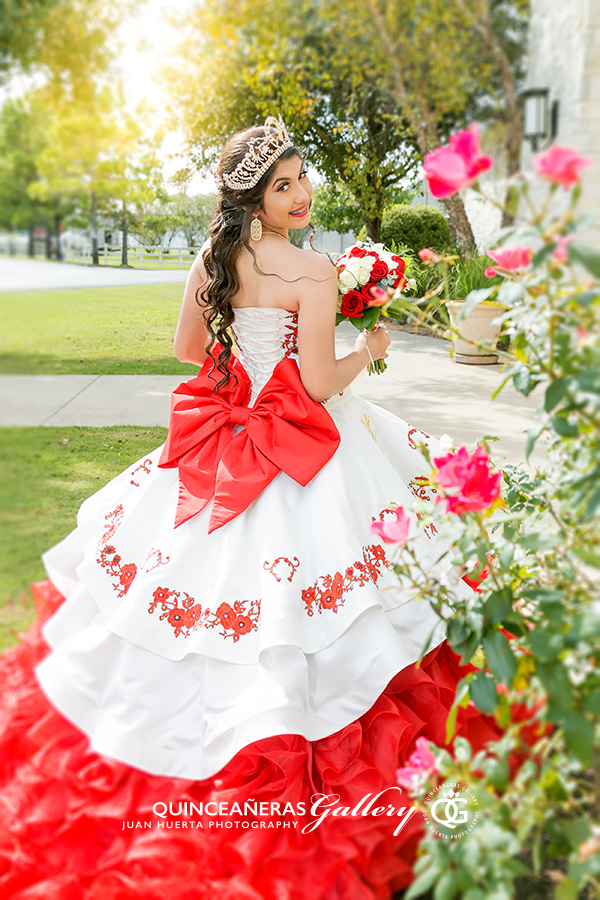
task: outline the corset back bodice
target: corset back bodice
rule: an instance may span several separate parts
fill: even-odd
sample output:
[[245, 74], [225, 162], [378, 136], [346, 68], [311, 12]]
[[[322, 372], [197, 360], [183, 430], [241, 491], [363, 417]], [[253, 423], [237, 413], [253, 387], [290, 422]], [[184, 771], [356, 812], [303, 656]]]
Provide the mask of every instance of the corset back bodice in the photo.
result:
[[234, 309], [235, 320], [232, 326], [233, 335], [240, 352], [240, 361], [251, 379], [252, 391], [249, 406], [253, 404], [258, 394], [270, 378], [277, 363], [287, 355], [298, 360], [297, 335], [298, 312], [278, 308], [256, 307], [242, 307]]

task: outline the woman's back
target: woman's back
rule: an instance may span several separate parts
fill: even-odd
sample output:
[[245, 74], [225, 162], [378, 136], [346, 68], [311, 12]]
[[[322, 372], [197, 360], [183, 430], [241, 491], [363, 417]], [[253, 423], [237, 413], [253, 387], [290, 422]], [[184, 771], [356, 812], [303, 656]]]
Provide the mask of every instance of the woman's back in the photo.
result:
[[310, 286], [310, 277], [313, 270], [321, 268], [321, 263], [311, 251], [305, 251], [296, 247], [280, 235], [275, 234], [264, 237], [252, 247], [256, 259], [247, 248], [243, 249], [236, 261], [236, 270], [241, 288], [231, 299], [231, 304], [235, 309], [245, 307], [274, 308], [298, 311], [302, 292]]

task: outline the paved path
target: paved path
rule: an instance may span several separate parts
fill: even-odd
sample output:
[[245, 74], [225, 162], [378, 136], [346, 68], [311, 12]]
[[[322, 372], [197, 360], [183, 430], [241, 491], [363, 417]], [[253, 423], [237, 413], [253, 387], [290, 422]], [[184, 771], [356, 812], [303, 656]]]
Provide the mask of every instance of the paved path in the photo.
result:
[[[382, 406], [414, 425], [438, 437], [445, 433], [451, 434], [456, 444], [469, 443], [484, 435], [496, 435], [502, 439], [495, 444], [495, 455], [516, 463], [522, 461], [525, 443], [524, 429], [531, 423], [538, 400], [535, 393], [526, 399], [508, 384], [496, 400], [489, 399], [502, 378], [501, 366], [468, 366], [456, 364], [449, 356], [448, 344], [442, 340], [391, 330], [392, 339], [387, 371], [381, 376], [368, 376], [366, 370], [353, 382], [353, 390], [359, 395]], [[186, 376], [100, 375], [14, 376], [0, 377], [0, 425], [40, 425], [58, 427], [74, 425], [99, 426], [121, 424], [167, 426], [170, 393]], [[336, 329], [336, 352], [340, 357], [351, 350], [357, 333], [349, 324]], [[538, 449], [531, 460], [540, 462], [544, 455]]]
[[0, 257], [0, 291], [39, 290], [98, 287], [160, 283], [186, 282], [187, 270], [131, 269], [122, 269], [114, 267], [100, 267], [45, 261]]

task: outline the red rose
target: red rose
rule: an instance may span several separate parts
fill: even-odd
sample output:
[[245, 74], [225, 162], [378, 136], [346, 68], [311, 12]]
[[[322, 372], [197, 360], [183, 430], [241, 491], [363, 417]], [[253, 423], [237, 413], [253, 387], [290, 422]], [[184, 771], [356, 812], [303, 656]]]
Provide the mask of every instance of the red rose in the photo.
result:
[[403, 274], [405, 270], [405, 261], [400, 257], [396, 255], [392, 255], [392, 259], [396, 264], [396, 274]]
[[371, 272], [371, 279], [376, 282], [384, 278], [388, 275], [389, 271], [387, 264], [382, 260], [378, 259], [373, 265]]
[[393, 285], [394, 289], [400, 288], [400, 290], [403, 290], [407, 283], [407, 280], [403, 274], [399, 274], [395, 280]]
[[362, 294], [355, 290], [349, 290], [343, 297], [340, 309], [341, 314], [348, 317], [356, 318], [360, 318], [363, 313], [365, 305], [365, 299]]
[[367, 251], [363, 248], [357, 247], [353, 247], [349, 255], [352, 257], [359, 257], [361, 258], [367, 256]]

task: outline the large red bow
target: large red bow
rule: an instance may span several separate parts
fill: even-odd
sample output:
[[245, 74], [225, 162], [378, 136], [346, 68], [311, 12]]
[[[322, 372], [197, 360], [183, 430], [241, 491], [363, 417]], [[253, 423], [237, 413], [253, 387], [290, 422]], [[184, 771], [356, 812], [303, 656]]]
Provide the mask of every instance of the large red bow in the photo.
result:
[[[220, 372], [208, 375], [213, 361], [209, 358], [204, 364], [198, 376], [179, 385], [172, 394], [169, 432], [158, 466], [166, 468], [179, 466], [179, 496], [175, 522], [175, 528], [202, 510], [214, 494], [208, 533], [228, 522], [245, 509], [282, 470], [302, 486], [306, 485], [333, 455], [340, 443], [340, 435], [328, 411], [308, 395], [301, 381], [296, 362], [287, 356], [277, 363], [269, 380], [259, 393], [252, 407], [248, 408], [251, 392], [250, 378], [241, 363], [233, 357], [228, 368], [238, 379], [231, 377], [227, 386], [214, 393], [214, 383], [222, 377]], [[245, 426], [234, 438], [233, 429], [237, 423]]]

